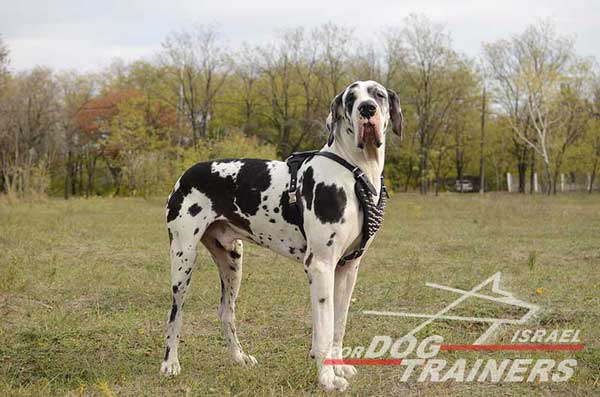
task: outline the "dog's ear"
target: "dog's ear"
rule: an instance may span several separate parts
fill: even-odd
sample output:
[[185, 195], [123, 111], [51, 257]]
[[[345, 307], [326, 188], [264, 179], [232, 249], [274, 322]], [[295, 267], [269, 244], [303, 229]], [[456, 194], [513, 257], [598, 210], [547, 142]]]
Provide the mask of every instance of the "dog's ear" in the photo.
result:
[[338, 122], [340, 121], [343, 113], [342, 104], [342, 99], [344, 91], [342, 91], [335, 97], [330, 106], [330, 111], [326, 121], [326, 126], [329, 133], [328, 146], [331, 146], [334, 140], [335, 134], [337, 127]]
[[392, 129], [394, 133], [400, 137], [400, 139], [403, 139], [403, 134], [402, 130], [403, 118], [398, 95], [393, 90], [387, 89], [389, 105], [389, 111], [392, 124]]

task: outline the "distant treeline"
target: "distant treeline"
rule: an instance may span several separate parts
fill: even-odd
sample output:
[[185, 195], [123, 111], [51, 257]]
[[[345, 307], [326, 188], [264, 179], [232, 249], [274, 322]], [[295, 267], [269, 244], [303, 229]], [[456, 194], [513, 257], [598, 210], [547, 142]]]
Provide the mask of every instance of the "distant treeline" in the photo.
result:
[[576, 55], [573, 40], [558, 34], [551, 23], [540, 21], [517, 35], [483, 46], [480, 58], [473, 59], [453, 49], [449, 33], [423, 16], [413, 15], [395, 27], [383, 29], [380, 42], [364, 41], [347, 28], [327, 23], [311, 30], [300, 27], [280, 32], [270, 44], [229, 47], [216, 26], [197, 26], [171, 34], [162, 42], [162, 50], [153, 59], [124, 64], [121, 60], [96, 73], [54, 72], [44, 66], [17, 72], [9, 69], [10, 49], [0, 40], [0, 193], [15, 197], [34, 195], [165, 195], [184, 168], [202, 160], [223, 157], [284, 158], [294, 151], [321, 147], [325, 141], [325, 121], [331, 100], [351, 81], [373, 79], [400, 93], [407, 138], [388, 142], [386, 170], [387, 183], [396, 190], [440, 191], [450, 188], [457, 179], [479, 180], [482, 173], [486, 190], [506, 190], [506, 172], [514, 174], [520, 191], [525, 192], [527, 181], [537, 172], [547, 193], [555, 192], [560, 173], [581, 173], [595, 179], [600, 155], [600, 87], [595, 60]]

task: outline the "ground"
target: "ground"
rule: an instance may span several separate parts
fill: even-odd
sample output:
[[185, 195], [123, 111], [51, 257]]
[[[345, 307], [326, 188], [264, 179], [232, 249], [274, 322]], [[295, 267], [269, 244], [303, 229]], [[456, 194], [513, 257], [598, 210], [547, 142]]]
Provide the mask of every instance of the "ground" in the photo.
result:
[[[241, 342], [259, 361], [258, 368], [244, 369], [231, 364], [219, 327], [217, 308], [220, 294], [217, 271], [202, 247], [198, 269], [194, 274], [191, 294], [186, 305], [180, 358], [183, 374], [173, 380], [159, 376], [165, 326], [170, 304], [168, 239], [164, 224], [164, 200], [101, 198], [0, 205], [0, 395], [319, 395], [314, 364], [308, 357], [311, 331], [308, 289], [301, 263], [294, 263], [256, 246], [246, 245], [243, 281], [237, 314]], [[364, 316], [363, 310], [433, 312], [457, 297], [424, 286], [427, 281], [467, 289], [500, 270], [504, 287], [520, 298], [541, 306], [543, 311], [525, 328], [579, 329], [585, 349], [579, 352], [528, 353], [442, 353], [451, 360], [460, 356], [473, 361], [477, 358], [577, 358], [576, 374], [566, 383], [511, 384], [399, 383], [399, 367], [360, 367], [347, 395], [480, 396], [547, 395], [600, 396], [600, 198], [596, 195], [565, 195], [552, 197], [493, 194], [481, 198], [477, 195], [444, 195], [438, 198], [398, 193], [389, 201], [384, 224], [361, 267], [347, 328], [346, 345], [367, 345], [375, 334], [399, 337], [417, 324], [411, 319]], [[441, 333], [451, 343], [472, 343], [486, 328], [476, 324], [445, 321], [429, 326], [422, 335]], [[470, 308], [478, 315], [494, 316], [496, 308], [482, 304]], [[518, 327], [504, 326], [495, 341], [507, 342]]]

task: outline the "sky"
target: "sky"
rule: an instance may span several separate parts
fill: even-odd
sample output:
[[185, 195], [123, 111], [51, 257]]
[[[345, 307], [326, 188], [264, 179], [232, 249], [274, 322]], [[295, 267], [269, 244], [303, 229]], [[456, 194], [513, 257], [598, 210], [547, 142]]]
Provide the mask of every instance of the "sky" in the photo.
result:
[[127, 62], [142, 58], [151, 60], [160, 49], [160, 44], [170, 32], [189, 28], [195, 24], [217, 24], [229, 44], [234, 47], [244, 42], [259, 44], [273, 39], [278, 31], [286, 28], [300, 26], [312, 27], [329, 22], [354, 28], [358, 37], [376, 43], [381, 29], [388, 26], [402, 27], [404, 18], [412, 13], [423, 13], [434, 22], [443, 24], [451, 34], [454, 48], [471, 56], [479, 55], [482, 42], [490, 42], [516, 34], [539, 19], [550, 19], [555, 23], [560, 34], [576, 37], [576, 49], [580, 55], [593, 56], [600, 60], [600, 0], [571, 0], [567, 1], [547, 0], [451, 0], [359, 0], [257, 0], [237, 1], [215, 0], [105, 0], [99, 1], [77, 0], [0, 0], [0, 35], [11, 51], [11, 70], [24, 70], [43, 64], [58, 70], [77, 69], [83, 71], [94, 71], [109, 65], [116, 58], [121, 58]]

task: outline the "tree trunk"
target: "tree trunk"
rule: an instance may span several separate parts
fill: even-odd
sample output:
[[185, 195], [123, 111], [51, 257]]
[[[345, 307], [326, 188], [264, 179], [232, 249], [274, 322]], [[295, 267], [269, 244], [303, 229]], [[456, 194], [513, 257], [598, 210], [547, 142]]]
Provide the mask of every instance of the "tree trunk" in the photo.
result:
[[485, 191], [485, 180], [484, 157], [485, 130], [486, 103], [486, 90], [484, 85], [482, 92], [481, 120], [480, 135], [480, 167], [479, 171], [480, 175], [480, 187], [479, 191], [482, 195]]
[[535, 193], [535, 189], [534, 191], [535, 185], [535, 151], [531, 151], [530, 171], [530, 192], [528, 193], [532, 194]]
[[600, 159], [600, 155], [597, 155], [595, 158], [593, 166], [592, 171], [590, 178], [590, 183], [588, 189], [588, 193], [590, 193], [590, 195], [593, 191], [593, 187], [596, 176], [599, 159]]
[[427, 172], [428, 162], [427, 153], [427, 149], [424, 143], [421, 143], [420, 154], [419, 176], [420, 180], [420, 194], [426, 194], [428, 189]]
[[413, 161], [412, 157], [409, 159], [408, 170], [405, 184], [405, 188], [404, 191], [407, 192], [408, 192], [410, 182], [412, 178], [413, 170]]
[[64, 196], [65, 200], [69, 200], [69, 183], [70, 171], [72, 159], [72, 154], [70, 150], [69, 150], [67, 154], [67, 160], [65, 164], [65, 171], [64, 192]]
[[544, 166], [546, 177], [548, 182], [547, 184], [546, 193], [548, 196], [551, 195], [553, 188], [555, 188], [554, 183], [555, 185], [555, 180], [553, 179], [552, 174], [550, 170], [550, 166], [547, 161], [544, 161]]
[[92, 156], [92, 160], [88, 160], [87, 173], [86, 197], [90, 197], [95, 192], [94, 181], [96, 166], [97, 158], [96, 156]]
[[525, 193], [525, 182], [526, 178], [527, 162], [522, 160], [520, 160], [518, 164], [518, 189], [519, 193]]

